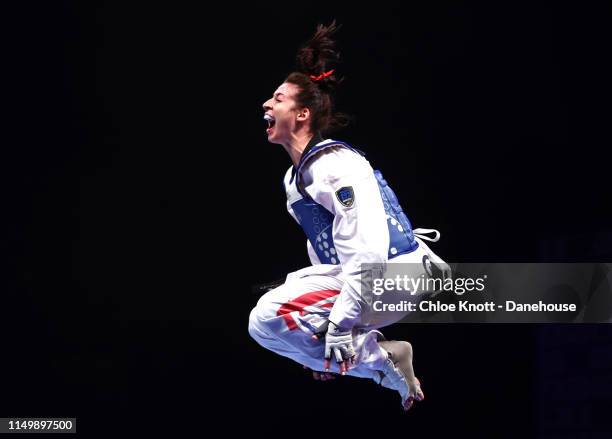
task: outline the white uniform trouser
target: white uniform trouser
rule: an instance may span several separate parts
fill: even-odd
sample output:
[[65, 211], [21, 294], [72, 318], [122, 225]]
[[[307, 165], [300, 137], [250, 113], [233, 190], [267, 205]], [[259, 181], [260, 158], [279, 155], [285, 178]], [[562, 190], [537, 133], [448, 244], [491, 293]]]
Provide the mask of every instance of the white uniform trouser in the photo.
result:
[[[320, 264], [311, 266], [289, 274], [284, 284], [263, 295], [251, 312], [249, 320], [249, 333], [260, 345], [276, 353], [289, 358], [313, 370], [322, 371], [324, 359], [324, 340], [313, 340], [312, 336], [317, 329], [328, 317], [331, 309], [344, 283], [342, 269], [339, 265]], [[353, 329], [353, 341], [356, 354], [356, 365], [348, 371], [348, 375], [369, 378], [377, 377], [376, 371], [381, 369], [388, 355], [379, 346], [377, 342], [383, 335], [375, 329], [394, 323], [406, 316], [408, 312], [401, 312], [391, 314], [385, 313], [383, 319], [366, 316], [362, 320], [368, 324], [357, 324]], [[431, 259], [440, 260], [419, 238], [415, 237], [420, 246], [415, 251], [389, 260], [387, 264], [402, 263], [410, 263], [422, 267], [423, 256], [428, 255]], [[365, 309], [364, 313], [374, 316], [382, 314]], [[332, 361], [331, 371], [338, 372], [338, 366]], [[409, 300], [415, 297], [405, 297]]]

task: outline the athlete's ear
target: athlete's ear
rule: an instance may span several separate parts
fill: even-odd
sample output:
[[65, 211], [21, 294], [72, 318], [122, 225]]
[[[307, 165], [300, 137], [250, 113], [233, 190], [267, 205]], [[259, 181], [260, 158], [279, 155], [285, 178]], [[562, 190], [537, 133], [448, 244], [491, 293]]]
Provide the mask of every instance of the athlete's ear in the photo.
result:
[[297, 111], [297, 121], [304, 122], [302, 121], [307, 121], [311, 116], [311, 114], [309, 108], [305, 107]]

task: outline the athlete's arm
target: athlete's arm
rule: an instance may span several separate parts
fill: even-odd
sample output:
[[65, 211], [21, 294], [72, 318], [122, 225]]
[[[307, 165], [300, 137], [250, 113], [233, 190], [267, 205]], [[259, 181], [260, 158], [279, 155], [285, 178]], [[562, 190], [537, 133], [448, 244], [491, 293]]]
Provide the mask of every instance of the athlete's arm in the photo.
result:
[[[344, 148], [334, 148], [323, 151], [309, 167], [304, 175], [305, 189], [314, 200], [322, 205], [334, 215], [332, 231], [334, 245], [340, 261], [346, 281], [331, 311], [329, 319], [333, 324], [334, 331], [327, 333], [326, 344], [331, 344], [332, 352], [325, 357], [334, 356], [340, 362], [349, 358], [340, 358], [339, 355], [348, 356], [352, 350], [349, 341], [351, 330], [360, 320], [364, 302], [361, 293], [361, 281], [363, 274], [364, 264], [376, 264], [381, 268], [386, 263], [389, 241], [386, 217], [378, 185], [368, 162], [356, 153]], [[347, 362], [340, 368], [349, 366]]]
[[362, 264], [385, 264], [387, 260], [389, 241], [387, 222], [379, 188], [370, 165], [363, 157], [345, 148], [333, 148], [323, 151], [309, 167], [309, 179], [304, 178], [304, 183], [310, 183], [305, 189], [313, 199], [322, 205], [334, 215], [332, 231], [334, 245], [341, 263], [346, 282], [330, 314], [330, 320], [343, 329], [350, 329], [359, 321], [362, 300], [361, 293]]

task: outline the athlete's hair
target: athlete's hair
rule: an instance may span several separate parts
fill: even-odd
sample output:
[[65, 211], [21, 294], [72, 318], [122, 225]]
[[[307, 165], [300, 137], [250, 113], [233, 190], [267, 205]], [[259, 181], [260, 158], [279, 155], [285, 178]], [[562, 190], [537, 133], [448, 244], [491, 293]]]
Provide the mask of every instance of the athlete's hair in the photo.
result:
[[315, 81], [312, 77], [318, 77], [332, 69], [339, 61], [341, 55], [336, 50], [336, 43], [332, 38], [335, 32], [341, 28], [334, 21], [328, 26], [318, 25], [314, 36], [303, 45], [298, 51], [296, 59], [296, 71], [289, 74], [285, 82], [295, 84], [299, 89], [295, 99], [298, 106], [309, 108], [311, 113], [311, 132], [321, 134], [331, 132], [348, 124], [350, 117], [345, 114], [335, 112], [333, 95], [338, 85], [343, 81], [343, 77], [338, 77], [335, 72]]

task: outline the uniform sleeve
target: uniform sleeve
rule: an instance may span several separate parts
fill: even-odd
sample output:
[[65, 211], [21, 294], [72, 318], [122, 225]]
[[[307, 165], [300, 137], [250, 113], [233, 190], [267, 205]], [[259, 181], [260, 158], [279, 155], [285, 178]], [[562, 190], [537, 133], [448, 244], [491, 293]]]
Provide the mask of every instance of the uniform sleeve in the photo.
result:
[[326, 154], [316, 159], [312, 166], [312, 184], [306, 189], [314, 200], [326, 207], [334, 216], [332, 230], [334, 246], [342, 266], [345, 283], [330, 313], [330, 320], [343, 329], [351, 328], [359, 322], [364, 303], [361, 288], [361, 278], [365, 274], [363, 264], [379, 264], [380, 268], [386, 264], [389, 244], [389, 237], [386, 217], [377, 181], [369, 164], [364, 158], [353, 152], [342, 148]]

